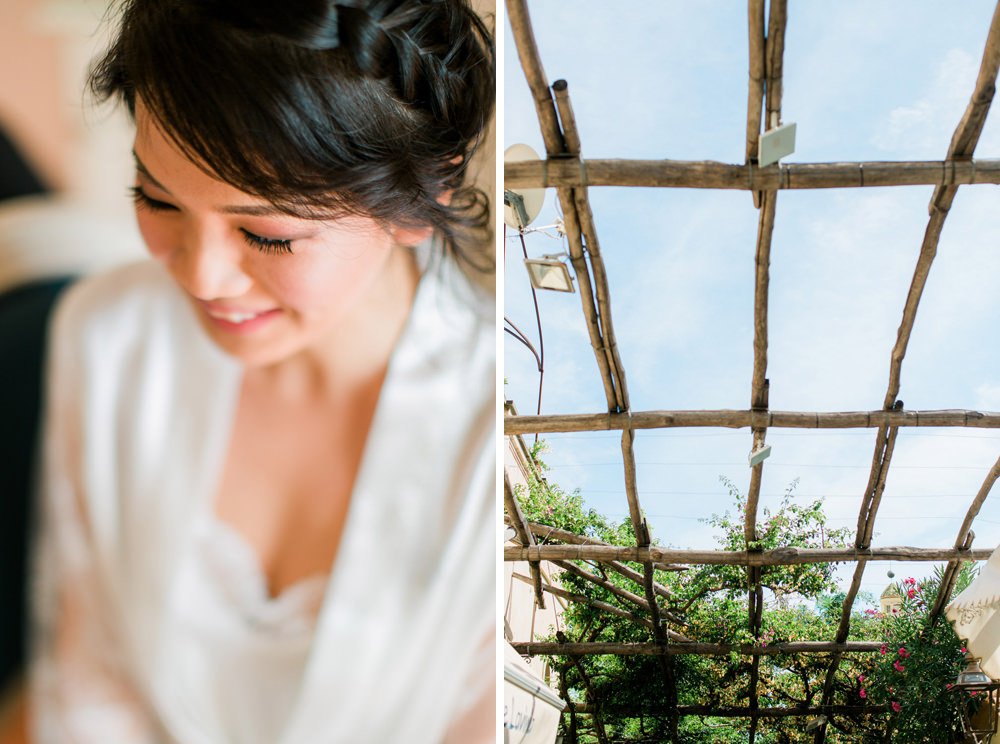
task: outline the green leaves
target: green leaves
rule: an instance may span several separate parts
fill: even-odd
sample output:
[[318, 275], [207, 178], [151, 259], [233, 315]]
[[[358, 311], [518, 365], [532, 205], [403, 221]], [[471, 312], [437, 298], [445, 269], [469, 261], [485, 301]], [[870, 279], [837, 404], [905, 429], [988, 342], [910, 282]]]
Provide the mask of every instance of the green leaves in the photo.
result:
[[[940, 570], [935, 577], [896, 585], [904, 603], [899, 616], [885, 617], [873, 611], [852, 613], [850, 640], [882, 641], [887, 653], [844, 654], [834, 685], [834, 705], [889, 706], [889, 713], [838, 715], [826, 734], [829, 744], [865, 741], [946, 742], [955, 740], [961, 707], [971, 702], [946, 691], [963, 664], [958, 640], [945, 620], [930, 625], [927, 616], [941, 581]], [[711, 565], [691, 566], [684, 572], [654, 571], [655, 581], [669, 592], [670, 600], [657, 596], [661, 617], [669, 612], [668, 628], [699, 642], [770, 645], [801, 640], [833, 640], [846, 596], [835, 584], [833, 564], [762, 567], [765, 606], [760, 637], [750, 634], [748, 614], [748, 570], [739, 566]], [[552, 660], [573, 699], [595, 707], [610, 741], [670, 741], [664, 706], [667, 690], [661, 658], [647, 656], [583, 656], [575, 663], [558, 656]], [[822, 500], [795, 498], [796, 481], [791, 482], [777, 507], [760, 509], [756, 522], [758, 538], [749, 549], [845, 547], [854, 539], [851, 528], [829, 529]], [[585, 505], [579, 492], [566, 492], [540, 475], [516, 492], [526, 518], [616, 545], [635, 545], [630, 521], [613, 522]], [[676, 655], [671, 660], [680, 705], [739, 707], [748, 705], [751, 657], [734, 653], [727, 656]], [[757, 692], [761, 708], [819, 705], [830, 658], [822, 653], [759, 657]], [[584, 603], [570, 602], [561, 622], [568, 641], [627, 643], [653, 641], [650, 626]], [[635, 602], [566, 570], [555, 579], [567, 590], [649, 619], [643, 586], [602, 564], [575, 564], [640, 600]], [[690, 715], [680, 720], [679, 742], [746, 742], [748, 719]], [[719, 478], [734, 502], [731, 510], [704, 520], [715, 528], [718, 549], [744, 551], [745, 497], [730, 480]], [[804, 718], [760, 718], [756, 742], [811, 742], [813, 737], [802, 730]], [[572, 728], [566, 715], [562, 732], [567, 743], [588, 744], [598, 741], [593, 715], [577, 715]], [[955, 593], [967, 586], [975, 573], [967, 564], [958, 577]], [[543, 442], [532, 451], [537, 459], [544, 449]], [[872, 603], [872, 596], [861, 595], [860, 604]], [[641, 574], [642, 565], [626, 564]], [[545, 472], [544, 462], [537, 460], [540, 474]]]

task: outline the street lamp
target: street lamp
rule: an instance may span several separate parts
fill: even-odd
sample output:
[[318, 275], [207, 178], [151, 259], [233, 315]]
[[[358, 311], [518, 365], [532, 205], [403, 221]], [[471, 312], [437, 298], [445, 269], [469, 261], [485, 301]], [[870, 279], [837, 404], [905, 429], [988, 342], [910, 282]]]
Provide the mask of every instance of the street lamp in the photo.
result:
[[[987, 744], [998, 730], [998, 702], [1000, 702], [1000, 683], [993, 680], [980, 668], [980, 660], [969, 653], [966, 656], [966, 666], [959, 675], [952, 689], [960, 694], [968, 692], [970, 696], [979, 698], [980, 705], [970, 711], [969, 701], [963, 697], [962, 722], [963, 732], [976, 744]], [[981, 714], [985, 705], [985, 714]]]

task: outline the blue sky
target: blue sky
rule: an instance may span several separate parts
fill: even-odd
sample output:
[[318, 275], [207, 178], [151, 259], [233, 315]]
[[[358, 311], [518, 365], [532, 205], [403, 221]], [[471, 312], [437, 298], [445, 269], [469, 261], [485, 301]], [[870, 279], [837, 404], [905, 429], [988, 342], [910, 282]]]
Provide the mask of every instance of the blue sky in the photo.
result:
[[[589, 190], [610, 283], [614, 321], [634, 410], [748, 408], [752, 365], [752, 300], [757, 213], [747, 192], [605, 188]], [[880, 408], [888, 382], [889, 358], [926, 222], [931, 186], [886, 189], [789, 191], [779, 193], [771, 263], [769, 358], [770, 404], [774, 410], [870, 410]], [[569, 3], [547, 1], [529, 3], [546, 76], [567, 79], [586, 157], [664, 158], [742, 163], [745, 149], [747, 62], [746, 4], [729, 2]], [[784, 162], [942, 159], [971, 94], [994, 4], [991, 0], [835, 3], [790, 2], [784, 62], [783, 121], [797, 123], [796, 152]], [[901, 397], [908, 409], [967, 408], [1000, 412], [1000, 193], [994, 186], [961, 187], [945, 226], [902, 369]], [[951, 546], [966, 510], [1000, 451], [1000, 431], [901, 429], [879, 517], [874, 545]], [[639, 494], [656, 539], [680, 547], [713, 547], [712, 530], [699, 520], [732, 507], [720, 475], [747, 491], [749, 430], [671, 429], [636, 434]], [[776, 506], [789, 482], [798, 477], [797, 499], [825, 495], [832, 526], [855, 525], [874, 449], [875, 430], [807, 431], [769, 430], [773, 452], [763, 470], [762, 507]], [[599, 412], [607, 408], [577, 295], [543, 292], [538, 294], [547, 351], [543, 413]], [[567, 489], [579, 488], [590, 505], [616, 518], [627, 515], [618, 434], [612, 433], [548, 435], [551, 477]], [[523, 142], [544, 153], [533, 105], [505, 25], [503, 142]], [[506, 238], [505, 314], [534, 338], [534, 315], [517, 237]], [[506, 392], [522, 413], [534, 412], [538, 376], [530, 352], [507, 337], [505, 355]], [[975, 525], [977, 548], [1000, 544], [1000, 489], [994, 489]], [[976, 151], [978, 158], [1000, 158], [1000, 115], [992, 111]], [[863, 589], [878, 595], [887, 582], [887, 564], [869, 564]], [[561, 243], [547, 234], [527, 235], [529, 255], [559, 252]], [[930, 574], [930, 564], [894, 564], [897, 576]], [[558, 214], [551, 192], [536, 225], [550, 225]]]

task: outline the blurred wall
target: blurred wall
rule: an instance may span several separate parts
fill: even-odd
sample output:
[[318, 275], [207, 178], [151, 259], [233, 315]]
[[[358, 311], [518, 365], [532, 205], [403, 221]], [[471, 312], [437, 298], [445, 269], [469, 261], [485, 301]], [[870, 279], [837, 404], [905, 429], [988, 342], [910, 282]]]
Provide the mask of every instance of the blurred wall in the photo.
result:
[[94, 107], [82, 91], [89, 62], [106, 43], [107, 35], [100, 22], [106, 11], [106, 0], [1, 0], [0, 5], [0, 121], [49, 184], [72, 199], [101, 212], [126, 215], [131, 211], [125, 192], [131, 173], [130, 153], [131, 127], [125, 114], [110, 107]]

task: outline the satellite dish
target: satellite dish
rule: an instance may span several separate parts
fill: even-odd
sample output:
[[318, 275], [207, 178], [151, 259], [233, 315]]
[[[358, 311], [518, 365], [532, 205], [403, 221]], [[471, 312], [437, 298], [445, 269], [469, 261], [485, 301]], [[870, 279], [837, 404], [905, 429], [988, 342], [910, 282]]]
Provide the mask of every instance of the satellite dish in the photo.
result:
[[[505, 189], [504, 222], [507, 226], [520, 230], [526, 227], [536, 219], [541, 210], [544, 200], [545, 188], [525, 188], [523, 189]], [[538, 154], [529, 146], [525, 144], [513, 144], [504, 151], [504, 163], [513, 162], [536, 161], [541, 160]], [[524, 213], [520, 214], [515, 205], [508, 203], [508, 195], [519, 197], [523, 204]]]

